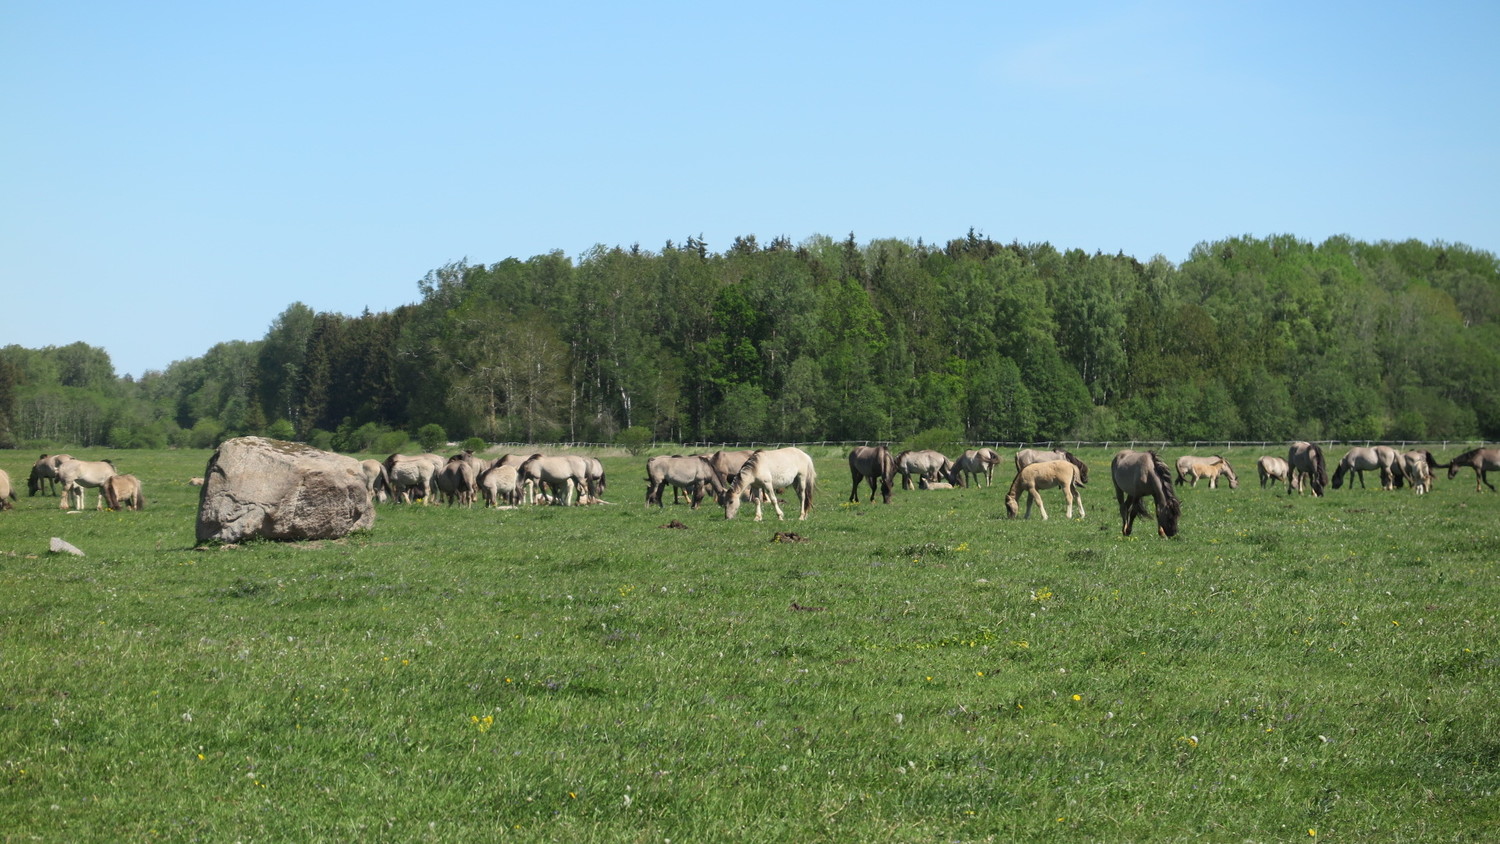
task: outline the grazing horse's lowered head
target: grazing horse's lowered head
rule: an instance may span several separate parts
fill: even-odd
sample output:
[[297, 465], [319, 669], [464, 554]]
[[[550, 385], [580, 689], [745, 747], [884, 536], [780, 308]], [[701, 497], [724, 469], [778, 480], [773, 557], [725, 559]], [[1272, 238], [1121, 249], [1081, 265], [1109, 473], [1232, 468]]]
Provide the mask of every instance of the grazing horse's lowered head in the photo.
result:
[[1152, 497], [1155, 503], [1158, 531], [1161, 536], [1169, 538], [1177, 534], [1181, 507], [1174, 490], [1172, 471], [1154, 451], [1140, 452], [1126, 449], [1117, 453], [1111, 463], [1112, 475], [1122, 519], [1122, 532], [1126, 537], [1131, 534], [1134, 518], [1149, 515], [1144, 508], [1143, 499], [1147, 496]]
[[[1473, 449], [1454, 458], [1446, 465], [1448, 469], [1448, 479], [1455, 479], [1460, 468], [1467, 467], [1474, 469], [1476, 476], [1476, 492], [1482, 491], [1480, 486], [1481, 482], [1493, 491], [1497, 488], [1486, 479], [1487, 472], [1500, 470], [1500, 448], [1488, 447]], [[1443, 464], [1434, 464], [1435, 467], [1441, 468]]]
[[1301, 490], [1301, 477], [1306, 476], [1313, 495], [1320, 498], [1329, 483], [1328, 475], [1322, 449], [1314, 443], [1300, 440], [1290, 445], [1287, 458], [1288, 470], [1288, 493]]

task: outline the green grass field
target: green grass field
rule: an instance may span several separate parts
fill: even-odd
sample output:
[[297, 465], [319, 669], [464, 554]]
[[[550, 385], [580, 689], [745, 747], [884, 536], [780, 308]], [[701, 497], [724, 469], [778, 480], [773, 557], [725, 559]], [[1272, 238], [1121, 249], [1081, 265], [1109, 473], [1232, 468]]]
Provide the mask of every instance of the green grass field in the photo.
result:
[[[612, 506], [494, 510], [382, 505], [373, 530], [338, 541], [194, 549], [195, 487], [208, 452], [118, 452], [107, 456], [145, 481], [146, 511], [62, 513], [55, 498], [25, 497], [32, 452], [0, 455], [22, 499], [0, 518], [0, 830], [6, 841], [724, 841], [1482, 841], [1500, 839], [1500, 565], [1500, 494], [1475, 492], [1471, 471], [1426, 495], [1345, 488], [1318, 500], [1257, 488], [1253, 451], [1229, 452], [1244, 481], [1240, 490], [1183, 489], [1182, 535], [1162, 541], [1149, 522], [1122, 538], [1103, 451], [1080, 453], [1095, 470], [1084, 520], [1063, 520], [1060, 494], [1048, 492], [1050, 521], [1005, 520], [1001, 488], [897, 493], [893, 504], [846, 504], [850, 477], [838, 452], [818, 452], [819, 498], [808, 522], [725, 521], [720, 509], [644, 509], [644, 458], [606, 457]], [[47, 553], [54, 535], [84, 550], [84, 558]], [[776, 530], [797, 531], [807, 542], [772, 543]]]

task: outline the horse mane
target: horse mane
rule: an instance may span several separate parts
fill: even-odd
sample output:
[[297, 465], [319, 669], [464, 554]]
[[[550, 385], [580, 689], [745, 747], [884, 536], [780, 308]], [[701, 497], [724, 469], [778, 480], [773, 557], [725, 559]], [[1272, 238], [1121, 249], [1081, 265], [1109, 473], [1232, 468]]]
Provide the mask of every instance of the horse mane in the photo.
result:
[[1069, 452], [1063, 449], [1064, 458], [1069, 462], [1078, 470], [1078, 483], [1085, 486], [1088, 482], [1088, 466]]
[[1321, 493], [1321, 488], [1328, 484], [1328, 477], [1326, 466], [1322, 449], [1315, 443], [1309, 443], [1310, 450], [1316, 471], [1315, 479], [1317, 483], [1315, 491]]
[[1478, 462], [1477, 457], [1482, 448], [1474, 448], [1455, 457], [1446, 465], [1447, 467], [1458, 466], [1471, 466]]

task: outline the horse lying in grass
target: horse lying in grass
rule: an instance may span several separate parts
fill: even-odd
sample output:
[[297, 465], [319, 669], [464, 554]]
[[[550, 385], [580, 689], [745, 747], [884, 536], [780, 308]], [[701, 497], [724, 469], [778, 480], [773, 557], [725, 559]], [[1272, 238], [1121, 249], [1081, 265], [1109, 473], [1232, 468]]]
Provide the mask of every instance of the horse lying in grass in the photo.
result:
[[1482, 491], [1480, 486], [1481, 482], [1495, 492], [1495, 486], [1488, 481], [1486, 476], [1487, 472], [1500, 470], [1500, 448], [1475, 448], [1454, 458], [1447, 465], [1449, 470], [1448, 477], [1451, 481], [1457, 477], [1459, 469], [1466, 466], [1474, 469], [1476, 476], [1476, 492]]
[[1005, 504], [1009, 518], [1016, 518], [1019, 511], [1019, 495], [1023, 492], [1027, 493], [1026, 518], [1030, 519], [1033, 503], [1039, 509], [1043, 520], [1048, 519], [1040, 490], [1062, 488], [1067, 505], [1067, 518], [1072, 519], [1073, 506], [1076, 498], [1080, 519], [1085, 518], [1086, 514], [1081, 496], [1082, 483], [1077, 467], [1065, 460], [1057, 460], [1030, 464], [1018, 471], [1005, 498]]
[[136, 476], [128, 474], [116, 474], [107, 479], [101, 488], [101, 496], [107, 503], [108, 509], [115, 511], [126, 509], [139, 511], [145, 508], [145, 503], [141, 482]]
[[1175, 494], [1171, 470], [1154, 451], [1141, 452], [1125, 449], [1116, 454], [1111, 462], [1112, 476], [1121, 515], [1123, 536], [1131, 535], [1135, 517], [1148, 515], [1142, 500], [1149, 495], [1154, 501], [1159, 535], [1169, 538], [1177, 534], [1180, 515], [1180, 503]]
[[798, 496], [800, 513], [799, 519], [805, 520], [810, 513], [816, 482], [816, 472], [812, 458], [798, 448], [787, 447], [768, 451], [756, 451], [745, 463], [722, 498], [726, 519], [733, 519], [741, 506], [741, 499], [754, 492], [760, 492], [760, 499], [755, 501], [756, 509], [755, 521], [762, 521], [762, 504], [768, 497], [775, 508], [779, 520], [784, 520], [784, 513], [775, 493], [790, 486]]

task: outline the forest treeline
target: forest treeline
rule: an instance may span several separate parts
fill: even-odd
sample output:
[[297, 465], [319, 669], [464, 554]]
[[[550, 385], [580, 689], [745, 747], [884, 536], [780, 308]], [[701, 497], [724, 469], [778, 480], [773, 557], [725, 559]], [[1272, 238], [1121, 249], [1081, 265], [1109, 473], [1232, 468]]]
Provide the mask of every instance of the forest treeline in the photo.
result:
[[418, 282], [420, 301], [387, 312], [346, 315], [287, 306], [260, 341], [224, 343], [136, 379], [116, 377], [106, 351], [82, 343], [41, 349], [0, 348], [0, 445], [43, 442], [121, 447], [210, 446], [226, 436], [255, 433], [379, 451], [382, 435], [438, 425], [451, 437], [507, 441], [609, 441], [626, 428], [667, 441], [899, 440], [938, 429], [975, 441], [1500, 438], [1500, 267], [1494, 255], [1455, 243], [1361, 242], [1338, 236], [1317, 245], [1289, 235], [1202, 242], [1182, 264], [995, 241], [972, 231], [941, 246], [902, 240], [740, 238], [720, 253], [695, 237], [657, 250], [598, 246], [575, 259], [558, 252], [478, 266], [459, 261], [434, 270]]

